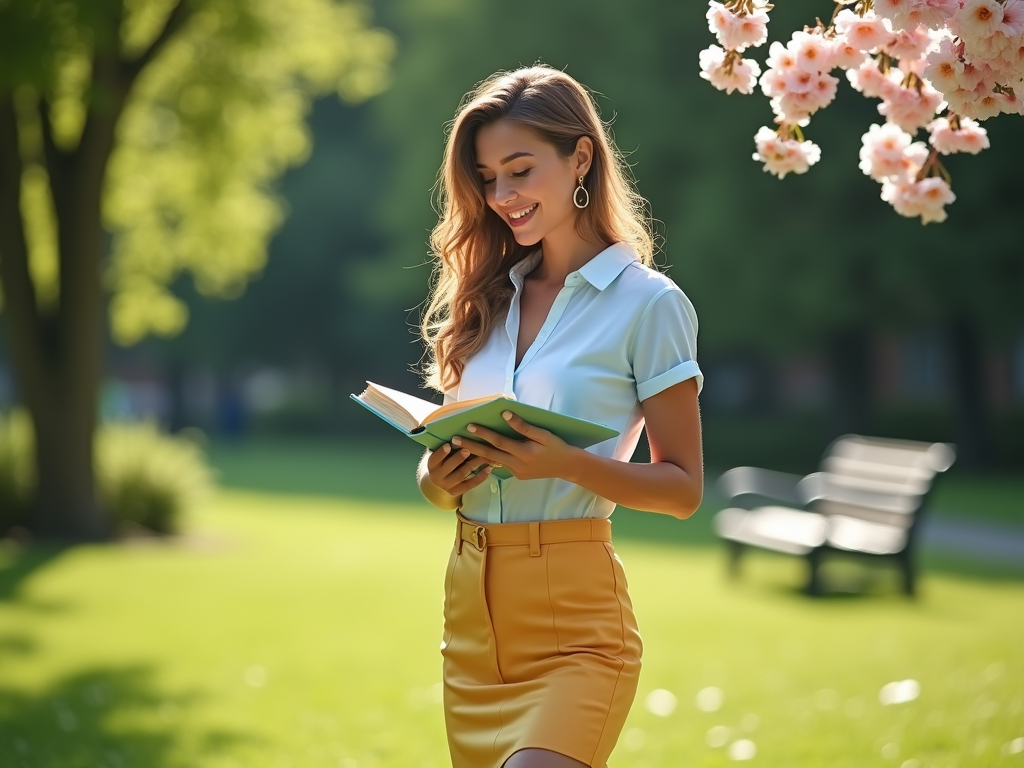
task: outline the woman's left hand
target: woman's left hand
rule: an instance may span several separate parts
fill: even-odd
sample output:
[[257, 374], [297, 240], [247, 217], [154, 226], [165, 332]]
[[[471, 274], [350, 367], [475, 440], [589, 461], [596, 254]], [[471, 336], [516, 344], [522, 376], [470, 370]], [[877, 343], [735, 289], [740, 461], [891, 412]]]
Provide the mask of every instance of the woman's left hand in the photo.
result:
[[511, 438], [479, 425], [470, 424], [467, 428], [479, 440], [454, 437], [451, 442], [455, 445], [464, 447], [494, 466], [504, 466], [519, 480], [554, 478], [568, 479], [580, 449], [571, 446], [551, 432], [530, 424], [507, 410], [503, 416], [510, 426], [527, 439], [521, 440]]

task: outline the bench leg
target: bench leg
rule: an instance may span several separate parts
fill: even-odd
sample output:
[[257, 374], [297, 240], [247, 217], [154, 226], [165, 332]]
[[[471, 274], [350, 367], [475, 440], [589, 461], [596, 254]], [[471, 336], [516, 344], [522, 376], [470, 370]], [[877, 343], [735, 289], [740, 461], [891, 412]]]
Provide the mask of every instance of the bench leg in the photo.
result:
[[741, 542], [731, 541], [727, 541], [728, 555], [728, 576], [734, 580], [739, 578], [740, 574], [740, 561], [744, 553], [745, 547]]
[[807, 556], [808, 568], [808, 581], [805, 590], [808, 595], [815, 596], [819, 596], [823, 594], [824, 590], [820, 570], [822, 559], [822, 550], [818, 549], [814, 549], [809, 552]]
[[909, 550], [905, 550], [899, 557], [903, 588], [904, 593], [912, 598], [915, 594], [916, 586], [916, 577], [913, 559]]

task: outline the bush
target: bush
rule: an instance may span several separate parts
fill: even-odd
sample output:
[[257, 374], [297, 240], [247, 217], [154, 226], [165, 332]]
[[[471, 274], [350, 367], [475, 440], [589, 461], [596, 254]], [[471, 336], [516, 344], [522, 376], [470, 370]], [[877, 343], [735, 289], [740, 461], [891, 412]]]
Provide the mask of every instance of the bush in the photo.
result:
[[[199, 446], [191, 439], [163, 434], [152, 423], [111, 423], [100, 426], [97, 434], [95, 455], [97, 492], [101, 504], [122, 529], [136, 525], [160, 533], [172, 533], [178, 530], [182, 515], [204, 499], [213, 489], [213, 475]], [[0, 413], [0, 536], [16, 524], [27, 524], [30, 506], [35, 490], [34, 457], [34, 439], [31, 422], [23, 411], [14, 411], [6, 418]]]
[[31, 423], [27, 415], [21, 411], [15, 411], [6, 416], [0, 412], [0, 535], [4, 534], [13, 526], [25, 523], [30, 506], [35, 484], [34, 471], [34, 442]]
[[213, 476], [198, 445], [187, 438], [161, 434], [153, 423], [112, 423], [100, 428], [96, 448], [97, 482], [101, 503], [122, 527], [134, 524], [159, 533], [177, 532], [183, 513], [202, 501], [213, 488]]

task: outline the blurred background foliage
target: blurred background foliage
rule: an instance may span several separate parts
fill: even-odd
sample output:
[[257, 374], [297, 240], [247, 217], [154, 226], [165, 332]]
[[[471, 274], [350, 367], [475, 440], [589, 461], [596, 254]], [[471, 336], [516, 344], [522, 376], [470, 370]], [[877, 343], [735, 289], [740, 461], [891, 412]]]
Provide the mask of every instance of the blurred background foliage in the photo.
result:
[[[881, 119], [874, 106], [843, 82], [837, 102], [814, 119], [807, 134], [822, 146], [823, 161], [804, 176], [775, 180], [750, 159], [753, 132], [772, 117], [763, 97], [726, 97], [696, 77], [696, 54], [710, 42], [701, 6], [644, 0], [587, 4], [524, 2], [515, 15], [489, 3], [397, 1], [376, 4], [376, 18], [399, 39], [391, 87], [377, 98], [355, 108], [319, 101], [311, 116], [314, 144], [310, 162], [286, 175], [280, 190], [291, 212], [270, 247], [269, 265], [237, 303], [208, 304], [188, 285], [178, 285], [194, 318], [189, 328], [170, 344], [144, 344], [121, 362], [173, 372], [181, 384], [167, 409], [190, 423], [188, 400], [214, 430], [377, 432], [343, 400], [365, 377], [411, 388], [420, 351], [412, 332], [429, 278], [427, 236], [436, 216], [429, 201], [444, 143], [444, 128], [466, 90], [493, 71], [541, 61], [564, 69], [591, 87], [653, 210], [663, 242], [660, 260], [697, 305], [702, 359], [711, 382], [703, 398], [709, 464], [719, 466], [746, 461], [806, 467], [837, 432], [851, 430], [958, 442], [963, 463], [979, 466], [1022, 465], [1021, 414], [1024, 397], [1024, 257], [1014, 221], [1024, 201], [1024, 186], [1010, 155], [1019, 126], [1012, 118], [989, 121], [992, 150], [950, 160], [957, 200], [948, 223], [926, 227], [894, 215], [878, 196], [878, 186], [856, 168], [861, 133]], [[815, 1], [783, 3], [772, 13], [775, 38], [830, 10]]]
[[[591, 87], [658, 221], [662, 263], [694, 301], [700, 318], [700, 357], [709, 383], [702, 398], [707, 462], [712, 469], [745, 462], [808, 471], [830, 439], [844, 431], [957, 442], [960, 467], [1024, 467], [1024, 257], [1017, 220], [1024, 204], [1024, 188], [1014, 154], [1019, 120], [1001, 118], [986, 123], [993, 147], [980, 155], [950, 158], [956, 195], [948, 223], [927, 226], [895, 216], [857, 166], [860, 135], [881, 116], [843, 80], [837, 102], [814, 118], [806, 134], [822, 147], [823, 161], [805, 175], [776, 180], [751, 161], [753, 133], [772, 116], [762, 96], [727, 97], [697, 77], [697, 53], [711, 42], [702, 5], [655, 1], [556, 3], [523, 0], [515, 9], [467, 0], [383, 0], [367, 6], [302, 0], [281, 3], [210, 0], [142, 81], [120, 127], [104, 202], [105, 223], [112, 236], [109, 269], [111, 331], [101, 408], [104, 418], [150, 417], [173, 431], [197, 426], [217, 438], [291, 434], [390, 439], [346, 399], [367, 378], [409, 389], [419, 385], [413, 369], [422, 352], [413, 331], [430, 276], [427, 237], [436, 217], [430, 201], [448, 122], [466, 91], [490, 73], [540, 61], [560, 67]], [[64, 143], [76, 140], [75, 98], [85, 66], [72, 43], [47, 64], [68, 104], [56, 109]], [[122, 30], [124, 46], [142, 45], [173, 3], [131, 2]], [[832, 11], [819, 0], [794, 0], [773, 10], [772, 40]], [[44, 297], [55, 267], [45, 225], [35, 225], [33, 273]], [[30, 168], [24, 183], [29, 220], [46, 221], [45, 180]], [[0, 341], [0, 403], [16, 401], [6, 344]]]

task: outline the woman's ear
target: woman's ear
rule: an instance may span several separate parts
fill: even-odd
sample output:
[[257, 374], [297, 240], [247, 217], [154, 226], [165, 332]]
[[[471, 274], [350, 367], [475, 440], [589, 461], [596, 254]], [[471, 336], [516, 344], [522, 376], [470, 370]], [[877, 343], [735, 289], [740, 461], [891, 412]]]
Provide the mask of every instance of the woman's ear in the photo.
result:
[[575, 168], [575, 176], [586, 176], [592, 164], [594, 149], [593, 140], [588, 136], [581, 136], [577, 141], [576, 148], [572, 157], [572, 163]]

